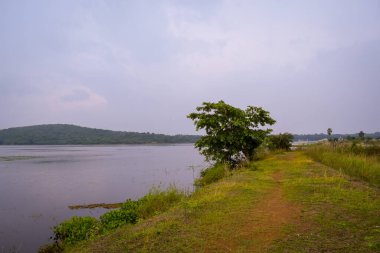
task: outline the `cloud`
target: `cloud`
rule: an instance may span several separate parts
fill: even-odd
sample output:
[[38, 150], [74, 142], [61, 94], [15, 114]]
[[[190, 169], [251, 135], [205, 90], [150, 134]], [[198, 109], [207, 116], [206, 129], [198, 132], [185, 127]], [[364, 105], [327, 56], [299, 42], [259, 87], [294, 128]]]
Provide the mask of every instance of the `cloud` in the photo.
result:
[[[379, 119], [373, 116], [378, 105], [378, 66], [380, 33], [379, 4], [375, 1], [301, 1], [263, 1], [241, 0], [178, 1], [165, 0], [152, 2], [136, 1], [115, 2], [101, 1], [64, 1], [52, 4], [38, 1], [28, 4], [11, 1], [0, 9], [4, 15], [0, 15], [0, 32], [3, 36], [0, 52], [0, 113], [3, 117], [0, 127], [51, 122], [68, 122], [91, 126], [126, 130], [174, 133], [183, 132], [192, 133], [194, 128], [185, 116], [203, 101], [217, 101], [221, 99], [236, 106], [243, 107], [250, 104], [265, 107], [278, 117], [278, 128], [282, 131], [318, 131], [326, 128], [325, 123], [337, 130], [340, 125], [342, 131], [351, 131], [362, 124], [374, 128], [379, 125]], [[354, 112], [363, 116], [362, 120], [341, 116]], [[339, 122], [335, 126], [331, 123], [334, 119]]]
[[[225, 76], [225, 74], [237, 74], [248, 71], [255, 74], [265, 71], [270, 74], [285, 70], [297, 73], [301, 71], [323, 51], [335, 50], [341, 47], [346, 47], [357, 41], [366, 40], [369, 35], [374, 33], [357, 30], [355, 34], [363, 34], [353, 41], [350, 32], [341, 28], [336, 20], [324, 19], [312, 13], [309, 5], [298, 3], [296, 7], [292, 5], [286, 6], [276, 1], [264, 4], [254, 1], [239, 1], [239, 5], [234, 1], [222, 1], [216, 10], [210, 13], [205, 17], [200, 10], [186, 6], [171, 6], [167, 8], [168, 26], [168, 31], [186, 47], [177, 56], [176, 63], [197, 75], [206, 76], [214, 75]], [[320, 4], [317, 9], [319, 13], [324, 4]], [[337, 6], [332, 6], [335, 12]], [[300, 8], [305, 8], [301, 13]]]
[[50, 104], [55, 108], [59, 110], [63, 109], [66, 110], [83, 110], [92, 109], [105, 106], [109, 103], [104, 97], [83, 86], [76, 86], [78, 87], [67, 88], [58, 92], [50, 97]]

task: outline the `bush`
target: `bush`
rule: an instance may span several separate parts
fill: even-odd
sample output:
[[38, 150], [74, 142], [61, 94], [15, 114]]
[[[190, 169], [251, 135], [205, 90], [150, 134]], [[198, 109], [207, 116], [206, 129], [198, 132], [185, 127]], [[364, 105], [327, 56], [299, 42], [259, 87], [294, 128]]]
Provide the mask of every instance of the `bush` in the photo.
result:
[[290, 149], [292, 145], [293, 135], [289, 133], [283, 133], [285, 134], [274, 135], [270, 135], [268, 138], [268, 148], [271, 150], [281, 149], [284, 150], [290, 150]]
[[138, 216], [136, 211], [134, 210], [128, 210], [120, 209], [118, 210], [113, 210], [106, 213], [101, 216], [100, 219], [102, 227], [107, 230], [111, 230], [122, 226], [126, 224], [133, 224], [137, 222], [137, 220]]
[[127, 199], [123, 204], [122, 202], [121, 209], [123, 210], [127, 210], [137, 212], [137, 210], [141, 203], [141, 200], [134, 201], [130, 199]]
[[99, 233], [100, 227], [99, 221], [93, 217], [80, 217], [74, 216], [68, 220], [61, 223], [53, 228], [54, 233], [55, 235], [54, 239], [56, 242], [60, 242], [69, 244], [73, 244], [79, 241], [91, 238]]
[[200, 186], [204, 186], [217, 181], [224, 177], [227, 173], [227, 168], [225, 165], [221, 164], [217, 164], [202, 171], [201, 172], [201, 177], [197, 179], [196, 179], [194, 184], [199, 187]]

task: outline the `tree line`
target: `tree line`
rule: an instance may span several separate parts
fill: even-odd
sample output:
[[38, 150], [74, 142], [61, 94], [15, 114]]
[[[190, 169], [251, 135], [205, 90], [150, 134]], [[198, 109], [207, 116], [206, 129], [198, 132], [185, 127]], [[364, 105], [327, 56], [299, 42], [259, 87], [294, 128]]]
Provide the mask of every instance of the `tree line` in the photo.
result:
[[137, 144], [160, 143], [194, 143], [201, 137], [196, 135], [169, 135], [149, 133], [127, 132], [106, 130], [90, 128], [64, 124], [49, 124], [47, 125], [40, 125], [5, 129], [0, 131], [0, 145], [77, 145], [100, 144]]

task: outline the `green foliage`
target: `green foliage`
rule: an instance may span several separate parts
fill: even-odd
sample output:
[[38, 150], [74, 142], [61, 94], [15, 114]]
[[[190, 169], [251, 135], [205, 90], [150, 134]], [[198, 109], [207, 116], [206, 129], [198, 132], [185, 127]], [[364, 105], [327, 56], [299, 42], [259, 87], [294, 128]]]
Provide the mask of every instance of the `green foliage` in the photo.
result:
[[60, 252], [60, 249], [66, 245], [71, 245], [84, 240], [103, 234], [107, 231], [111, 231], [126, 224], [135, 224], [140, 219], [145, 219], [165, 211], [186, 197], [186, 195], [183, 191], [179, 191], [173, 185], [163, 192], [158, 188], [154, 188], [146, 195], [142, 198], [135, 201], [128, 199], [122, 205], [120, 209], [110, 211], [104, 214], [100, 217], [100, 221], [93, 217], [79, 217], [75, 216], [68, 220], [61, 223], [53, 228], [55, 244], [45, 246], [41, 248], [39, 252]]
[[268, 136], [268, 148], [271, 150], [281, 149], [284, 150], [290, 150], [290, 149], [292, 145], [293, 135], [292, 135], [289, 133], [285, 133], [281, 134], [281, 133], [277, 135], [272, 135]]
[[216, 103], [204, 102], [201, 106], [196, 108], [197, 112], [191, 113], [187, 117], [193, 120], [197, 131], [204, 128], [206, 135], [201, 137], [195, 144], [201, 153], [209, 160], [219, 163], [228, 163], [232, 168], [244, 159], [253, 160], [254, 151], [258, 148], [265, 138], [272, 130], [270, 129], [261, 129], [261, 127], [274, 124], [275, 120], [271, 118], [268, 112], [259, 107], [248, 106], [246, 110], [240, 109], [227, 104], [223, 100]]
[[159, 188], [153, 188], [149, 193], [139, 200], [139, 204], [137, 208], [138, 217], [144, 219], [165, 211], [171, 207], [176, 203], [180, 202], [183, 198], [187, 197], [185, 193], [172, 186], [166, 190], [161, 192]]
[[113, 210], [106, 213], [101, 216], [100, 219], [103, 228], [107, 230], [111, 230], [122, 226], [126, 224], [133, 224], [137, 222], [137, 215], [138, 217], [136, 210], [130, 210], [121, 209], [117, 210]]
[[55, 145], [78, 144], [132, 144], [155, 143], [193, 143], [200, 138], [199, 136], [191, 135], [178, 135], [172, 136], [160, 134], [113, 131], [107, 130], [89, 128], [63, 124], [53, 124], [49, 125], [42, 125], [23, 127], [12, 128], [0, 130], [0, 145], [37, 145]]
[[225, 165], [221, 164], [217, 164], [213, 166], [205, 169], [206, 170], [201, 171], [201, 177], [195, 180], [195, 186], [201, 187], [199, 186], [204, 186], [217, 181], [224, 177], [227, 173], [227, 170]]
[[123, 204], [122, 202], [121, 208], [122, 210], [129, 211], [137, 212], [137, 210], [140, 205], [141, 201], [139, 200], [135, 201], [130, 199], [127, 199]]
[[100, 229], [99, 222], [96, 218], [92, 217], [81, 217], [73, 216], [72, 218], [60, 224], [53, 229], [55, 236], [53, 240], [63, 242], [69, 244], [73, 244], [79, 241], [83, 240], [88, 239], [98, 234]]

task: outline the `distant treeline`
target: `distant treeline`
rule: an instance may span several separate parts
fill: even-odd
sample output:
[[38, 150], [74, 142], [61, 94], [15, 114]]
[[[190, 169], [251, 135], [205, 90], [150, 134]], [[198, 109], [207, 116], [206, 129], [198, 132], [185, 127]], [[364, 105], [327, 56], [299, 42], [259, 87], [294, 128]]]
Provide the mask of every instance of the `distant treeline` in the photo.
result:
[[193, 135], [169, 135], [149, 133], [126, 132], [97, 129], [64, 124], [51, 124], [47, 125], [42, 125], [19, 127], [0, 130], [0, 145], [63, 145], [108, 144], [137, 144], [160, 143], [193, 143], [198, 140], [201, 136]]
[[[128, 132], [97, 129], [65, 124], [50, 124], [46, 125], [38, 125], [34, 126], [18, 127], [0, 130], [0, 145], [70, 145], [103, 144], [138, 144], [161, 143], [194, 143], [201, 137], [198, 135], [169, 135], [149, 133]], [[293, 134], [293, 141], [315, 141], [329, 138], [328, 134]], [[341, 138], [358, 137], [358, 134], [333, 134], [330, 138]], [[380, 132], [375, 132], [377, 133], [365, 134], [365, 137], [376, 138], [380, 138]]]
[[[321, 134], [323, 133], [319, 134], [294, 134], [293, 137], [293, 141], [314, 141], [331, 138], [334, 139], [339, 139], [341, 138], [346, 139], [353, 138], [357, 138], [359, 137], [359, 133], [355, 134], [332, 134], [330, 137], [326, 134]], [[380, 138], [380, 132], [377, 132], [373, 133], [368, 133], [370, 134], [365, 133], [365, 137], [374, 138]]]

